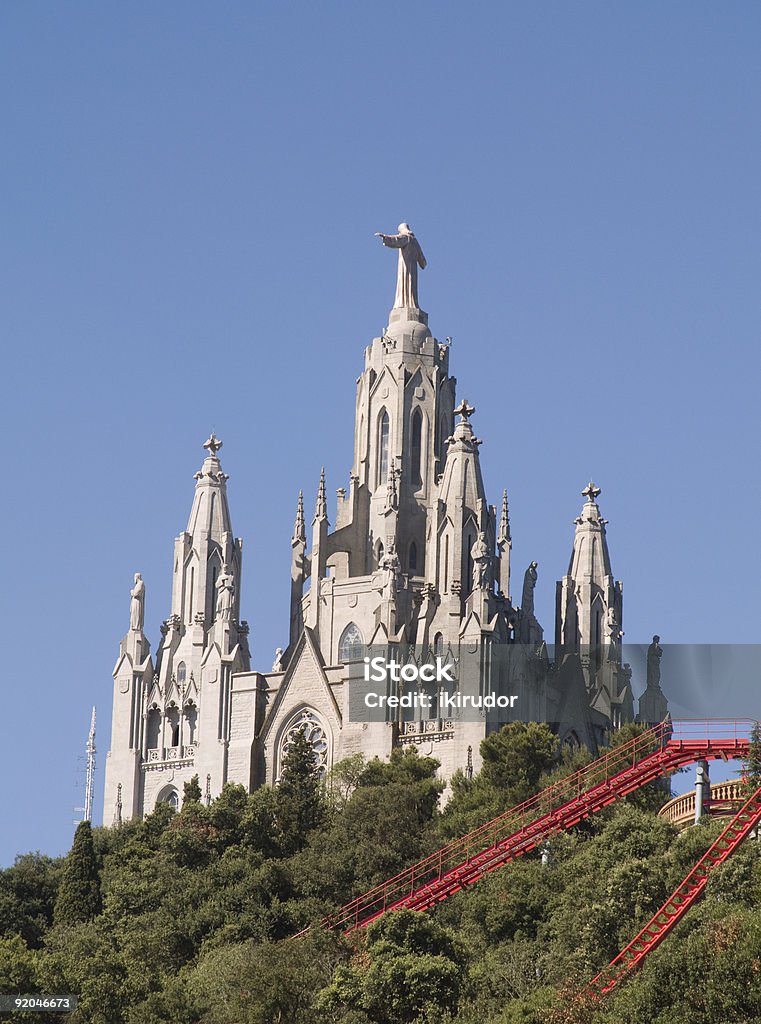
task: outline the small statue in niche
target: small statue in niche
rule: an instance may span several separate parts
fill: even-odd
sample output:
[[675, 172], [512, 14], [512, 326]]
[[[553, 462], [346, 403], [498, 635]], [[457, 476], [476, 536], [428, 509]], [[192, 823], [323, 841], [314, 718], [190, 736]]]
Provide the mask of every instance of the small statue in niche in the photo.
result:
[[491, 581], [490, 576], [491, 559], [485, 533], [481, 531], [472, 547], [470, 552], [473, 563], [473, 589], [489, 590]]
[[217, 615], [220, 621], [227, 622], [231, 619], [234, 600], [235, 587], [234, 578], [230, 572], [226, 563], [217, 581], [216, 586], [218, 592], [216, 610]]

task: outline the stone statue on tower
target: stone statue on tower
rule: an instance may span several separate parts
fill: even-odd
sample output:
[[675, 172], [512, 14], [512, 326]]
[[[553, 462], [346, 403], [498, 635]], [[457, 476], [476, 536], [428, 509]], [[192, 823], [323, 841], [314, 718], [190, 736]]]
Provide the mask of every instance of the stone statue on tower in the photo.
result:
[[227, 622], [231, 620], [234, 601], [234, 592], [235, 582], [227, 564], [225, 564], [216, 584], [218, 592], [216, 609], [217, 615], [220, 621]]
[[376, 236], [380, 238], [385, 246], [399, 249], [396, 293], [393, 308], [419, 308], [417, 289], [417, 272], [418, 266], [423, 270], [426, 266], [426, 261], [419, 243], [408, 224], [402, 222], [398, 227], [398, 235], [388, 235], [376, 231]]
[[130, 630], [139, 631], [143, 629], [144, 621], [144, 613], [145, 585], [140, 572], [134, 574], [134, 586], [130, 592], [131, 597], [130, 608]]

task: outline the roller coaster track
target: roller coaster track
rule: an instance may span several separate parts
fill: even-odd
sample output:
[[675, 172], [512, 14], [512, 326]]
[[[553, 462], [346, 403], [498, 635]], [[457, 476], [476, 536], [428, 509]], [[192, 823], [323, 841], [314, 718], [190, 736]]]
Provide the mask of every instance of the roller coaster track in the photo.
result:
[[644, 957], [660, 943], [684, 916], [703, 891], [712, 872], [732, 854], [761, 819], [761, 788], [760, 786], [738, 812], [700, 860], [656, 913], [637, 935], [590, 984], [589, 990], [592, 995], [600, 996], [609, 992], [640, 964]]
[[[669, 772], [698, 760], [743, 758], [748, 754], [751, 720], [709, 720], [672, 723], [668, 720], [647, 730], [564, 779], [559, 780], [535, 796], [467, 834], [358, 897], [324, 919], [321, 925], [348, 933], [365, 926], [388, 911], [401, 909], [426, 910], [518, 857], [544, 844], [552, 835], [572, 827], [584, 819]], [[759, 817], [752, 812], [757, 793], [722, 834], [728, 836], [726, 847], [718, 848], [721, 837], [671, 898], [682, 902], [666, 905], [658, 912], [665, 927], [659, 931], [650, 921], [651, 939], [643, 940], [647, 948], [640, 954], [633, 944], [621, 953], [621, 964], [634, 966], [673, 926], [670, 922], [679, 907], [678, 920], [706, 885], [695, 872], [710, 870], [732, 853]], [[735, 842], [729, 833], [736, 821], [740, 829]], [[593, 984], [606, 985], [597, 978]]]

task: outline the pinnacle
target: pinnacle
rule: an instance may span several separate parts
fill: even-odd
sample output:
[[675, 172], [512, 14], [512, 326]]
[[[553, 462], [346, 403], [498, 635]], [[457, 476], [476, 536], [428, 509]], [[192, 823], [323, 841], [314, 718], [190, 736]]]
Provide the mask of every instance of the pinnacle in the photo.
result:
[[506, 488], [503, 492], [502, 505], [499, 529], [499, 541], [502, 543], [509, 541], [511, 539], [510, 534], [509, 509]]
[[303, 495], [303, 491], [299, 490], [296, 516], [294, 525], [293, 542], [296, 543], [306, 539], [304, 514]]
[[326, 486], [325, 481], [325, 470], [322, 466], [318, 490], [315, 514], [315, 519], [327, 518]]

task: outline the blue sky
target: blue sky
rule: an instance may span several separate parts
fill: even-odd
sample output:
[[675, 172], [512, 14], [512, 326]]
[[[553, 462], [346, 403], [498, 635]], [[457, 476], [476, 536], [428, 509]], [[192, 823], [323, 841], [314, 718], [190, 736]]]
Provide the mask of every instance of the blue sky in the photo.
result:
[[[0, 864], [31, 848], [57, 854], [68, 848], [81, 792], [77, 770], [93, 703], [99, 710], [98, 814], [110, 724], [111, 672], [128, 621], [131, 574], [140, 569], [147, 584], [147, 624], [153, 639], [169, 609], [172, 540], [186, 525], [202, 443], [213, 426], [223, 439], [234, 528], [245, 540], [243, 602], [257, 666], [267, 668], [287, 632], [291, 527], [300, 486], [310, 512], [323, 462], [331, 493], [346, 483], [352, 452], [354, 388], [366, 344], [382, 329], [393, 297], [394, 259], [371, 235], [409, 220], [428, 258], [419, 291], [435, 335], [454, 337], [451, 363], [460, 394], [474, 403], [486, 483], [493, 502], [509, 488], [516, 573], [538, 560], [537, 612], [551, 635], [555, 581], [566, 569], [581, 490], [591, 475], [601, 487], [615, 573], [624, 581], [626, 639], [642, 643], [658, 631], [666, 644], [759, 642], [759, 312], [761, 11], [757, 4], [691, 2], [667, 3], [336, 3], [5, 3], [0, 8], [2, 266], [5, 585], [0, 593], [3, 635]], [[757, 688], [750, 687], [748, 714], [758, 715]]]

